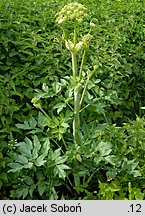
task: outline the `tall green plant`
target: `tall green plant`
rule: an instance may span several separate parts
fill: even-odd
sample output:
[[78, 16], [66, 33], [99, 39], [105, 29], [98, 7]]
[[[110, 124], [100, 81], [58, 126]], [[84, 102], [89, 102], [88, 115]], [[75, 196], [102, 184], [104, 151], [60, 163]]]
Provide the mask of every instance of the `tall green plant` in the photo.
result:
[[[73, 78], [74, 86], [73, 90], [74, 106], [73, 130], [73, 135], [74, 145], [78, 146], [79, 145], [80, 125], [80, 117], [81, 107], [86, 89], [89, 80], [92, 74], [85, 73], [87, 74], [84, 75], [82, 74], [84, 61], [86, 52], [86, 50], [89, 46], [90, 41], [92, 36], [91, 37], [91, 32], [92, 28], [96, 25], [92, 22], [90, 24], [90, 28], [87, 34], [86, 34], [79, 39], [79, 30], [78, 32], [79, 26], [83, 24], [83, 19], [88, 16], [86, 12], [87, 11], [86, 7], [76, 2], [75, 3], [71, 3], [65, 6], [64, 7], [60, 12], [56, 14], [57, 18], [56, 20], [59, 25], [60, 25], [63, 32], [62, 38], [63, 38], [67, 49], [70, 51], [72, 60], [72, 66]], [[81, 63], [79, 68], [77, 60], [77, 55], [80, 50], [83, 50], [83, 53]], [[80, 183], [79, 179], [76, 175], [75, 180], [75, 185], [79, 187]], [[73, 36], [69, 30], [68, 32], [68, 26], [70, 25], [74, 26], [73, 27]], [[76, 160], [75, 163], [77, 163]]]

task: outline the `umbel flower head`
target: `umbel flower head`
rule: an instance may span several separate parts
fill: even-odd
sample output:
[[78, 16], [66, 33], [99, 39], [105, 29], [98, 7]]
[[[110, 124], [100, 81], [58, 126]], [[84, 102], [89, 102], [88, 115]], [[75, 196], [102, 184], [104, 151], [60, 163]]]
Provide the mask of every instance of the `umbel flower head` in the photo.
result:
[[80, 23], [82, 22], [84, 17], [87, 16], [86, 10], [87, 10], [85, 6], [76, 2], [72, 3], [67, 4], [69, 5], [64, 6], [60, 12], [56, 14], [57, 18], [56, 20], [58, 23], [59, 24], [65, 23], [65, 22], [73, 20], [78, 21], [76, 22]]

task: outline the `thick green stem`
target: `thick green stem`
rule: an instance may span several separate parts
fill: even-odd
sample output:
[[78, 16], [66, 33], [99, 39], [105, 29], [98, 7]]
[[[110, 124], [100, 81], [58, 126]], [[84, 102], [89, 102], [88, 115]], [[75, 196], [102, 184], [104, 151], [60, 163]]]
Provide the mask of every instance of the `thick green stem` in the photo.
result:
[[76, 83], [77, 71], [77, 67], [76, 54], [75, 52], [71, 52], [72, 56], [72, 68], [73, 74], [74, 84], [76, 87]]
[[[73, 135], [74, 143], [76, 146], [77, 148], [78, 142], [78, 135], [80, 128], [80, 119], [79, 115], [80, 107], [80, 88], [77, 82], [77, 67], [76, 54], [75, 52], [71, 52], [72, 56], [72, 68], [73, 72], [74, 86], [74, 111], [73, 128]], [[77, 169], [76, 171], [77, 165], [78, 163], [76, 159], [75, 158], [74, 165], [74, 178], [75, 186], [80, 186], [80, 179], [77, 175]]]
[[74, 113], [73, 128], [73, 132], [74, 142], [77, 146], [77, 141], [78, 133], [80, 129], [80, 119], [79, 115], [80, 107], [80, 86], [78, 82], [77, 84], [77, 68], [76, 53], [72, 52], [71, 55], [72, 53], [72, 68], [73, 72], [74, 86]]
[[80, 110], [80, 89], [78, 84], [74, 89], [74, 118], [73, 127], [74, 131], [73, 129], [74, 134], [74, 138], [75, 144], [78, 144], [78, 135], [80, 128], [80, 118], [79, 114]]

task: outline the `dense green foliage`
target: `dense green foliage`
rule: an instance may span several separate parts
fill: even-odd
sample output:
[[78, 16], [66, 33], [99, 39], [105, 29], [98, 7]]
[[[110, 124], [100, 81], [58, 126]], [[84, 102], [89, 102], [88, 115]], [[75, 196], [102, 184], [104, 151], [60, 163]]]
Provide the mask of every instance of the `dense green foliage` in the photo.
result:
[[[65, 47], [64, 42], [61, 37], [62, 33], [56, 22], [55, 14], [66, 4], [71, 1], [45, 0], [1, 0], [0, 5], [0, 142], [0, 199], [121, 199], [145, 199], [145, 128], [144, 109], [140, 109], [145, 106], [145, 55], [144, 51], [145, 41], [145, 28], [144, 24], [145, 10], [142, 0], [112, 0], [83, 0], [77, 1], [86, 6], [89, 15], [79, 28], [80, 36], [88, 32], [90, 19], [97, 19], [90, 46], [87, 52], [82, 73], [95, 71], [88, 84], [80, 116], [81, 120], [80, 142], [76, 148], [73, 144], [72, 128], [73, 114], [73, 88], [71, 64], [71, 55]], [[81, 184], [78, 188], [74, 183], [74, 175], [80, 177]], [[77, 62], [81, 62], [82, 50], [77, 57]]]

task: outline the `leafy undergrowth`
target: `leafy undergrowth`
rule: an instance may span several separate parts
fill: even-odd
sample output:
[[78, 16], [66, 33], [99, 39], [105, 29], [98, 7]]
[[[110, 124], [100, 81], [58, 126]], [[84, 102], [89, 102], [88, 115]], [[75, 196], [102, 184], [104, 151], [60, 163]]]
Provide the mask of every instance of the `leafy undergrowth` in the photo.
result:
[[[89, 31], [88, 24], [92, 19], [96, 20], [90, 47], [87, 51], [82, 74], [94, 71], [93, 77], [89, 80], [83, 102], [83, 109], [79, 111], [81, 121], [78, 145], [73, 144], [73, 90], [74, 86], [71, 68], [71, 57], [61, 37], [62, 32], [55, 20], [55, 15], [69, 1], [45, 0], [26, 1], [22, 0], [1, 0], [0, 5], [0, 123], [0, 137], [1, 141], [0, 148], [0, 199], [131, 199], [145, 199], [145, 193], [145, 126], [144, 111], [145, 91], [145, 67], [144, 40], [145, 36], [144, 21], [144, 9], [142, 0], [109, 1], [103, 0], [99, 1], [87, 0], [77, 1], [86, 6], [89, 15], [79, 28], [80, 38]], [[79, 186], [75, 185], [74, 176], [79, 176], [80, 181]], [[76, 61], [81, 62], [80, 54]]]
[[[17, 124], [17, 127], [27, 131], [27, 135], [23, 142], [16, 143], [9, 153], [11, 157], [12, 162], [7, 165], [11, 168], [8, 172], [13, 188], [10, 196], [11, 198], [44, 199], [144, 199], [145, 193], [145, 186], [144, 182], [145, 176], [145, 167], [144, 163], [145, 147], [144, 141], [145, 139], [145, 123], [144, 119], [137, 117], [137, 119], [124, 124], [122, 127], [116, 127], [116, 125], [98, 124], [94, 122], [87, 125], [82, 123], [81, 143], [76, 149], [71, 141], [71, 134], [66, 131], [64, 136], [60, 131], [64, 131], [69, 123], [69, 119], [66, 121], [62, 119], [63, 125], [60, 129], [57, 124], [57, 119], [53, 118], [53, 120], [48, 126], [48, 119], [40, 112], [37, 120], [32, 117], [29, 121], [25, 121], [24, 124]], [[75, 171], [81, 180], [81, 183], [79, 187], [74, 186], [73, 173]], [[77, 158], [77, 166], [74, 170], [74, 162]], [[46, 127], [45, 132], [42, 136], [43, 127]], [[60, 138], [57, 137], [59, 133]]]

